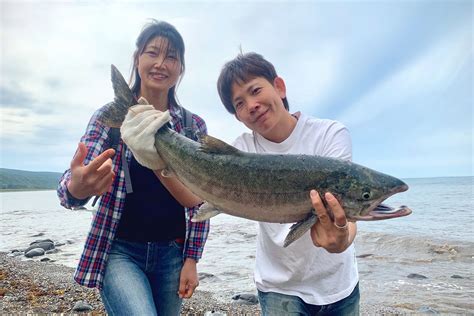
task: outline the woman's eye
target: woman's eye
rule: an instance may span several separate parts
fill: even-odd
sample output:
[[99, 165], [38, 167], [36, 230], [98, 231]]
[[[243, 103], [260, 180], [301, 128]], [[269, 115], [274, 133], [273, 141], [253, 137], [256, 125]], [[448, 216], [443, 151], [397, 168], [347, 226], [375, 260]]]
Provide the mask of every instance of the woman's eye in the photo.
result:
[[177, 60], [177, 59], [176, 55], [168, 55], [167, 58], [175, 60]]
[[153, 51], [146, 51], [145, 53], [150, 56], [153, 57], [157, 56], [157, 53]]

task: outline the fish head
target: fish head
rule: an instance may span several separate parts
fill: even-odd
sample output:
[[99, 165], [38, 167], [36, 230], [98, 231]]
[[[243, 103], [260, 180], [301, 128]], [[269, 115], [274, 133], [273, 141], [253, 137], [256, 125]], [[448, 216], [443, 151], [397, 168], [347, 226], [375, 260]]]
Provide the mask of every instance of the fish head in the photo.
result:
[[345, 211], [347, 219], [351, 221], [356, 221], [361, 220], [366, 221], [381, 220], [406, 216], [413, 212], [405, 205], [395, 208], [381, 203], [392, 195], [408, 190], [408, 185], [402, 181], [394, 177], [360, 166], [358, 170], [354, 172], [341, 181], [346, 182], [343, 186], [345, 190], [335, 194]]

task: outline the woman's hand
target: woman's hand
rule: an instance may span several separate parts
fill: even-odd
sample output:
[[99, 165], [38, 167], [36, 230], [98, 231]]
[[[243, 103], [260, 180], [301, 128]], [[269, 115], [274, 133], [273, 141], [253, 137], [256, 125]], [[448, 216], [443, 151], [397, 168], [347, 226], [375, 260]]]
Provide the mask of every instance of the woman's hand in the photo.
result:
[[178, 294], [180, 298], [190, 298], [193, 294], [196, 288], [199, 284], [198, 273], [197, 275], [196, 261], [190, 258], [186, 258], [183, 266], [181, 270], [180, 279], [179, 289]]
[[316, 247], [322, 247], [331, 253], [340, 253], [347, 249], [354, 240], [356, 232], [356, 223], [348, 222], [343, 209], [335, 197], [331, 193], [327, 192], [325, 195], [325, 199], [333, 215], [333, 220], [330, 216], [319, 195], [315, 190], [311, 190], [310, 195], [312, 203], [318, 217], [318, 220], [311, 229], [311, 236], [313, 243]]
[[132, 152], [136, 160], [142, 165], [152, 170], [164, 169], [166, 165], [161, 158], [154, 145], [155, 141], [155, 135], [158, 130], [171, 119], [169, 111], [162, 112], [155, 109], [153, 105], [149, 105], [146, 99], [142, 97], [138, 100], [138, 104], [131, 107], [125, 117], [120, 130], [122, 139], [127, 145]]
[[96, 195], [101, 195], [108, 191], [115, 177], [115, 173], [113, 171], [112, 158], [116, 152], [112, 149], [108, 149], [98, 156], [87, 165], [84, 165], [84, 160], [87, 155], [87, 149], [84, 143], [79, 143], [76, 153], [71, 162], [70, 168], [71, 172], [71, 178], [67, 186], [69, 193], [75, 198], [81, 200]]

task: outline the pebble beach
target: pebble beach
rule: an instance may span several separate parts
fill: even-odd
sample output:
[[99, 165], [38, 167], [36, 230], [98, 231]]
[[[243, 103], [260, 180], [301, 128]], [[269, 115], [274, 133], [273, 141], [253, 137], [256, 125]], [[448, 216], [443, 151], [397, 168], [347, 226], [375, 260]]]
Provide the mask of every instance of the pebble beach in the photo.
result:
[[[8, 256], [7, 253], [0, 253], [0, 315], [9, 314], [25, 313], [29, 314], [76, 313], [105, 314], [105, 310], [97, 290], [80, 286], [74, 282], [72, 278], [75, 269], [50, 262], [30, 261], [22, 261], [15, 257]], [[260, 315], [258, 305], [243, 305], [235, 303], [222, 303], [215, 300], [209, 292], [197, 291], [193, 297], [183, 302], [182, 315], [199, 315], [212, 314], [219, 315], [218, 313], [230, 315]]]
[[[72, 278], [75, 269], [51, 262], [31, 261], [20, 260], [19, 258], [10, 256], [6, 253], [0, 251], [0, 314], [20, 314], [83, 313], [94, 315], [105, 314], [105, 310], [97, 290], [80, 286], [74, 282]], [[197, 290], [191, 299], [183, 300], [182, 315], [220, 315], [260, 315], [259, 305], [247, 305], [238, 301], [233, 302], [231, 297], [227, 303], [216, 300], [210, 292]], [[403, 311], [381, 306], [370, 306], [362, 304], [361, 309], [361, 315], [405, 315]]]

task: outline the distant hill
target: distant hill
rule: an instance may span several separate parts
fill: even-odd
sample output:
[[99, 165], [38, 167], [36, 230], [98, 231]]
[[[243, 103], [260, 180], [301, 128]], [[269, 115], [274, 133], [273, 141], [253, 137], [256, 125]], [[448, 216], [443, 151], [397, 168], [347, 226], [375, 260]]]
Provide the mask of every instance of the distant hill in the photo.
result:
[[25, 190], [56, 189], [60, 178], [63, 173], [51, 172], [36, 172], [19, 170], [11, 169], [0, 168], [0, 190]]

